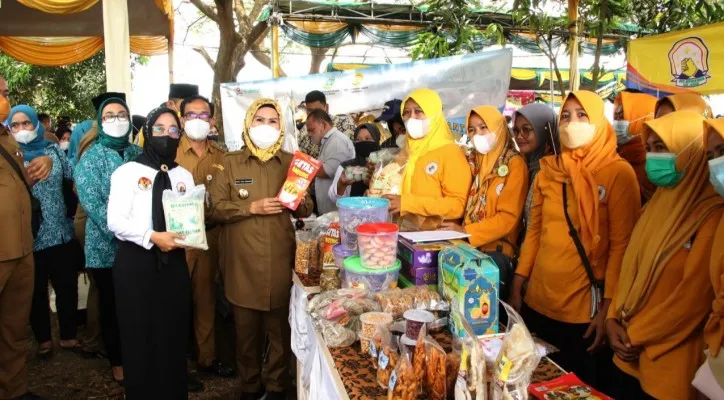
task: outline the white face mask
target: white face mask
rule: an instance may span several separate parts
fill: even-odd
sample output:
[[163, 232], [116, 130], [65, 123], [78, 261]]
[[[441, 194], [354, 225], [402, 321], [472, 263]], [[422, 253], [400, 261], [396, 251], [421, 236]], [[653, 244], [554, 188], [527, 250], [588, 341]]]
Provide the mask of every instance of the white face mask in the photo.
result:
[[201, 141], [207, 138], [210, 131], [210, 123], [197, 118], [197, 119], [185, 121], [184, 130], [189, 138], [194, 141]]
[[129, 133], [130, 121], [121, 121], [117, 120], [113, 122], [102, 123], [103, 132], [112, 137], [116, 138], [120, 138], [125, 136]]
[[67, 150], [69, 146], [69, 142], [67, 141], [61, 141], [59, 145], [62, 150], [65, 151]]
[[405, 126], [408, 134], [411, 138], [415, 139], [419, 139], [425, 137], [429, 131], [430, 127], [430, 123], [429, 119], [418, 119], [410, 118], [405, 122]]
[[574, 150], [583, 147], [592, 142], [595, 135], [595, 125], [586, 122], [582, 122], [574, 121], [576, 122], [571, 122], [566, 125], [562, 125], [559, 129], [560, 138], [561, 144], [567, 148]]
[[261, 150], [265, 150], [277, 143], [280, 137], [280, 131], [277, 129], [269, 125], [258, 125], [250, 128], [249, 136], [251, 140], [257, 148]]
[[398, 148], [402, 148], [405, 146], [406, 140], [406, 135], [402, 134], [403, 135], [399, 135], [396, 139], [395, 142]]
[[497, 136], [493, 133], [490, 133], [482, 135], [473, 135], [473, 145], [477, 152], [481, 154], [486, 154], [492, 150], [496, 146], [497, 142]]
[[13, 135], [15, 139], [18, 143], [27, 144], [33, 141], [37, 136], [37, 129], [33, 129], [35, 130], [21, 130], [17, 133], [13, 133]]

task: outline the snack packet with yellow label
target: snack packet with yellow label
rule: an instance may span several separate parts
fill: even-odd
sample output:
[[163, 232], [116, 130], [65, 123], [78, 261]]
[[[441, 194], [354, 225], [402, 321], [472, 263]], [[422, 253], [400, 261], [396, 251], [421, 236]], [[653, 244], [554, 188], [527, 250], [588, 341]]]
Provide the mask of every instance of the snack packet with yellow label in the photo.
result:
[[500, 304], [504, 306], [509, 318], [502, 346], [494, 368], [494, 399], [515, 399], [524, 400], [528, 399], [528, 387], [531, 382], [532, 375], [540, 361], [541, 357], [532, 336], [518, 313], [507, 304], [501, 301]]
[[296, 210], [303, 199], [308, 188], [322, 165], [319, 161], [303, 153], [297, 151], [294, 155], [288, 171], [287, 178], [282, 187], [277, 197], [280, 202], [287, 208], [292, 210]]

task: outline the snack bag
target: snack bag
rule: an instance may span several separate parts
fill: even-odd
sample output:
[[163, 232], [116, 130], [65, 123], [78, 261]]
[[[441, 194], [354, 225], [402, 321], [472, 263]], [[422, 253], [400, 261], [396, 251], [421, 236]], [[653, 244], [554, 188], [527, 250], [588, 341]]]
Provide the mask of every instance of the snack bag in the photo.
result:
[[506, 303], [501, 301], [507, 312], [509, 318], [501, 350], [496, 361], [494, 372], [494, 395], [496, 400], [501, 399], [505, 400], [509, 399], [524, 400], [528, 399], [528, 387], [531, 381], [531, 377], [541, 358], [532, 336], [518, 313]]
[[310, 263], [312, 260], [316, 261], [316, 241], [315, 241], [312, 233], [307, 231], [295, 231], [296, 242], [295, 265], [295, 271], [300, 274], [308, 274], [310, 269]]
[[339, 213], [335, 211], [323, 215], [317, 218], [314, 229], [312, 230], [316, 243], [314, 254], [315, 258], [310, 263], [310, 274], [316, 275], [321, 273], [324, 266], [329, 265], [336, 266], [332, 249], [340, 241], [339, 234]]
[[542, 400], [575, 399], [585, 399], [612, 400], [612, 398], [592, 388], [584, 383], [573, 373], [570, 373], [553, 380], [537, 384], [531, 384], [529, 387], [530, 394], [536, 399]]
[[396, 162], [392, 162], [386, 165], [379, 163], [371, 179], [369, 187], [369, 197], [381, 197], [385, 195], [400, 195], [401, 193], [405, 164], [400, 164]]
[[434, 400], [445, 400], [447, 397], [447, 378], [446, 374], [447, 370], [446, 364], [447, 358], [445, 350], [431, 337], [427, 336], [424, 339], [426, 350], [426, 362], [424, 386], [429, 399]]
[[417, 378], [414, 373], [409, 351], [406, 346], [402, 346], [402, 352], [397, 366], [389, 378], [387, 400], [416, 400], [418, 393], [418, 389]]
[[174, 232], [184, 236], [183, 240], [175, 239], [176, 242], [190, 248], [208, 250], [204, 214], [206, 190], [204, 184], [185, 189], [187, 190], [183, 194], [169, 189], [163, 191], [162, 198], [165, 220], [168, 231]]
[[288, 171], [287, 178], [277, 196], [278, 200], [286, 207], [293, 211], [297, 209], [299, 205], [302, 201], [307, 190], [322, 165], [319, 161], [303, 153], [297, 151], [294, 155]]
[[394, 338], [390, 331], [382, 333], [382, 347], [377, 349], [378, 353], [377, 372], [377, 382], [383, 389], [387, 389], [393, 372], [397, 366], [400, 358], [398, 351], [398, 342]]
[[454, 396], [455, 400], [486, 400], [487, 396], [486, 371], [486, 360], [480, 343], [477, 339], [473, 329], [465, 318], [458, 312], [465, 334], [461, 341], [462, 353], [460, 357], [459, 371], [454, 386]]
[[368, 353], [371, 359], [373, 365], [376, 370], [378, 367], [378, 361], [379, 353], [383, 346], [383, 338], [391, 337], [390, 331], [388, 327], [384, 325], [378, 325], [375, 332], [369, 340], [369, 344]]
[[412, 359], [414, 373], [417, 378], [419, 387], [422, 388], [424, 387], [423, 382], [423, 378], [425, 377], [426, 365], [426, 359], [427, 353], [425, 340], [424, 340], [427, 335], [427, 331], [426, 324], [424, 324], [420, 330]]

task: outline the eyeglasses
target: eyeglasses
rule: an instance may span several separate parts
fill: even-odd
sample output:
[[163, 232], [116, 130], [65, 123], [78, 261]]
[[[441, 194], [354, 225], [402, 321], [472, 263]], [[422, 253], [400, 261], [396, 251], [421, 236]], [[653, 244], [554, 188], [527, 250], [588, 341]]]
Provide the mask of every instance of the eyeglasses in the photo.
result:
[[534, 128], [533, 128], [529, 126], [524, 126], [524, 127], [520, 129], [516, 127], [513, 128], [513, 132], [514, 136], [517, 136], [522, 134], [524, 137], [530, 137], [530, 135], [534, 133]]
[[197, 113], [189, 112], [184, 115], [185, 119], [187, 120], [191, 120], [200, 119], [207, 122], [209, 121], [211, 117], [210, 113], [206, 113], [206, 112], [198, 114]]
[[152, 128], [152, 133], [157, 136], [161, 135], [165, 133], [169, 136], [173, 138], [179, 138], [180, 136], [180, 130], [178, 127], [174, 126], [167, 128], [163, 126], [159, 125], [154, 125]]
[[11, 130], [16, 132], [20, 130], [20, 129], [24, 129], [29, 130], [33, 128], [33, 125], [31, 121], [27, 120], [26, 121], [14, 122], [13, 121], [10, 125]]
[[101, 120], [105, 123], [111, 123], [116, 121], [117, 120], [121, 122], [129, 121], [128, 120], [128, 114], [123, 112], [116, 115], [104, 115]]

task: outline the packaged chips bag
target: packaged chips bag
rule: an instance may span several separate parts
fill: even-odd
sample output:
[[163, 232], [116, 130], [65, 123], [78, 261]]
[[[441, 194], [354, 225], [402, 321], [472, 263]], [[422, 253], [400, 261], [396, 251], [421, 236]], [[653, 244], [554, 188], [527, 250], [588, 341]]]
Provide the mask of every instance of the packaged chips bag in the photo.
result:
[[204, 214], [206, 190], [203, 184], [187, 189], [182, 193], [171, 190], [164, 190], [162, 196], [162, 200], [166, 225], [168, 231], [177, 233], [185, 237], [182, 240], [176, 239], [176, 242], [190, 248], [208, 250], [206, 234]]
[[294, 156], [288, 170], [287, 177], [277, 197], [280, 202], [286, 207], [292, 210], [296, 210], [302, 201], [307, 190], [322, 165], [319, 161], [303, 153], [297, 151]]

